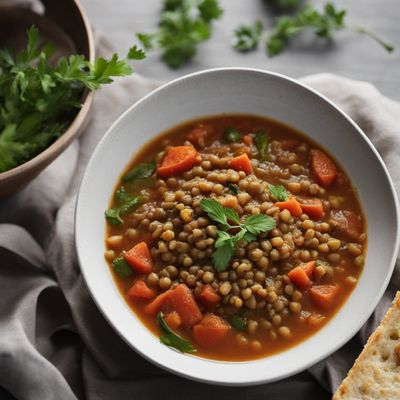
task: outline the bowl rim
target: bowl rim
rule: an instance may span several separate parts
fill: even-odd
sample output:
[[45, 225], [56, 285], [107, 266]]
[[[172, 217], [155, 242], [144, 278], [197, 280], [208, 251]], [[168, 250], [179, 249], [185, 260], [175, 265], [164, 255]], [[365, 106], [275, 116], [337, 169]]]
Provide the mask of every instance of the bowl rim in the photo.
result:
[[[398, 196], [388, 170], [382, 158], [368, 137], [362, 130], [343, 110], [324, 95], [307, 85], [295, 79], [282, 74], [258, 68], [238, 67], [221, 67], [202, 70], [179, 77], [160, 86], [143, 97], [127, 108], [114, 122], [107, 130], [96, 146], [88, 162], [78, 190], [75, 208], [74, 224], [75, 244], [77, 251], [77, 259], [86, 285], [93, 300], [105, 319], [119, 336], [135, 351], [144, 358], [159, 367], [179, 376], [203, 383], [234, 387], [245, 386], [251, 386], [274, 382], [288, 377], [305, 370], [331, 355], [350, 340], [361, 328], [372, 314], [383, 295], [388, 285], [393, 273], [400, 245], [400, 210]], [[299, 86], [320, 100], [324, 101], [353, 127], [355, 131], [366, 143], [378, 161], [385, 175], [393, 200], [396, 217], [394, 222], [396, 231], [394, 247], [387, 274], [369, 307], [364, 312], [364, 317], [359, 319], [353, 330], [348, 332], [333, 346], [318, 356], [303, 363], [301, 367], [294, 368], [273, 378], [259, 379], [253, 379], [247, 377], [246, 381], [235, 382], [218, 379], [210, 379], [170, 367], [147, 355], [145, 351], [129, 341], [113, 322], [111, 317], [103, 310], [98, 301], [96, 288], [91, 284], [91, 280], [82, 266], [82, 254], [79, 231], [79, 221], [82, 199], [81, 194], [88, 178], [88, 172], [107, 138], [118, 124], [135, 108], [160, 92], [164, 90], [191, 78], [214, 73], [235, 72], [235, 71], [262, 74], [286, 81], [293, 85]], [[258, 362], [265, 358], [245, 361], [249, 363]], [[200, 358], [205, 361], [215, 362], [224, 362]], [[301, 346], [301, 342], [293, 347]], [[340, 314], [340, 308], [336, 314]]]
[[[71, 143], [86, 119], [93, 102], [94, 92], [87, 89], [85, 89], [82, 98], [82, 106], [70, 124], [65, 129], [59, 138], [41, 152], [34, 157], [12, 169], [0, 173], [0, 182], [8, 180], [18, 175], [23, 175], [42, 166], [47, 164], [57, 157], [60, 149], [63, 149]], [[89, 20], [80, 1], [72, 1], [79, 13], [86, 35], [89, 54], [89, 60], [93, 63], [95, 56], [95, 49], [93, 32], [90, 26]]]

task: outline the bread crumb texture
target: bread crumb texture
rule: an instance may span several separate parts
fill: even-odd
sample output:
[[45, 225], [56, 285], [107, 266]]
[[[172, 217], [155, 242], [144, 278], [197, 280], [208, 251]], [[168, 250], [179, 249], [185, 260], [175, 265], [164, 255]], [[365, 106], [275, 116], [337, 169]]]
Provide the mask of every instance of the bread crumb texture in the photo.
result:
[[400, 290], [396, 295], [391, 308], [389, 309], [381, 323], [373, 334], [369, 338], [364, 348], [346, 377], [335, 393], [332, 400], [393, 400], [400, 399]]

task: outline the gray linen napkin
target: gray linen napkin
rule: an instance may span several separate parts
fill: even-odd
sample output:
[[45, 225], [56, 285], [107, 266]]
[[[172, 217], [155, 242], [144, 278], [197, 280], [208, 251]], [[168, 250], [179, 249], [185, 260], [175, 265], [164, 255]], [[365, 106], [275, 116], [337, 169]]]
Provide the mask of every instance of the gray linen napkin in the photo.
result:
[[[156, 399], [162, 397], [180, 399], [294, 399], [327, 399], [338, 385], [361, 349], [361, 345], [377, 325], [399, 286], [399, 267], [396, 271], [389, 288], [374, 314], [355, 338], [326, 360], [295, 376], [273, 384], [244, 388], [225, 388], [193, 382], [170, 374], [149, 363], [128, 347], [108, 325], [89, 296], [78, 267], [74, 245], [74, 211], [77, 189], [86, 164], [94, 147], [109, 126], [123, 110], [155, 87], [156, 83], [136, 75], [119, 80], [96, 94], [92, 121], [82, 136], [23, 191], [0, 202], [0, 384], [19, 400], [126, 399]], [[303, 78], [304, 82], [320, 91], [337, 103], [358, 123], [374, 143], [387, 164], [398, 189], [400, 184], [400, 172], [396, 168], [400, 157], [395, 151], [400, 148], [397, 119], [400, 114], [400, 105], [384, 97], [371, 85], [326, 74]], [[98, 54], [108, 55], [111, 50], [103, 40], [98, 45]]]

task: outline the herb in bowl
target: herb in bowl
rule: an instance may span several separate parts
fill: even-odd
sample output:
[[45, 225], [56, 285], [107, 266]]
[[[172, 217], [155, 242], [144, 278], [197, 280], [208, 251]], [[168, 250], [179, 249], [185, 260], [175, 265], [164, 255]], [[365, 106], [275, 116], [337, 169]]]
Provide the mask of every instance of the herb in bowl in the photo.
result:
[[[27, 32], [28, 40], [26, 49], [20, 51], [14, 56], [12, 51], [8, 49], [0, 49], [0, 173], [16, 167], [32, 158], [45, 149], [60, 136], [73, 119], [81, 105], [81, 100], [85, 89], [98, 90], [102, 85], [111, 83], [114, 77], [129, 75], [133, 72], [126, 59], [119, 59], [118, 55], [114, 54], [111, 59], [97, 58], [93, 63], [86, 60], [83, 55], [74, 55], [60, 58], [56, 65], [51, 64], [49, 60], [55, 49], [49, 44], [41, 47], [39, 32], [37, 28], [33, 26]], [[142, 59], [146, 54], [135, 46], [129, 50], [128, 59]]]

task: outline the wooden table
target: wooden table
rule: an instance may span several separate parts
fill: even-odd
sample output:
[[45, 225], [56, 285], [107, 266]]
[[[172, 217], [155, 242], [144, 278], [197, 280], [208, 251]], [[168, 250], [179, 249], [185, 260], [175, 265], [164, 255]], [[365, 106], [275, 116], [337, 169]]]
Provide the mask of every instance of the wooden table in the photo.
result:
[[[200, 46], [197, 56], [186, 66], [178, 70], [171, 70], [161, 62], [158, 52], [149, 54], [147, 59], [134, 65], [136, 71], [146, 76], [164, 81], [192, 72], [212, 67], [237, 66], [262, 68], [286, 74], [295, 78], [321, 72], [329, 72], [342, 75], [350, 78], [368, 81], [375, 85], [380, 91], [394, 99], [400, 100], [400, 2], [396, 0], [347, 0], [335, 1], [335, 5], [345, 7], [348, 11], [348, 23], [354, 25], [360, 24], [373, 30], [397, 46], [396, 52], [390, 54], [367, 37], [349, 32], [340, 32], [334, 42], [316, 41], [309, 37], [298, 40], [282, 55], [271, 59], [266, 56], [263, 49], [247, 54], [240, 54], [231, 49], [232, 33], [237, 25], [261, 19], [265, 26], [271, 26], [273, 16], [261, 0], [220, 0], [225, 12], [223, 18], [215, 23], [212, 39]], [[158, 0], [119, 0], [114, 2], [105, 0], [81, 0], [94, 27], [107, 35], [117, 50], [122, 54], [134, 43], [136, 32], [151, 32], [156, 29], [162, 2]], [[310, 0], [313, 4], [322, 5], [324, 1]]]

